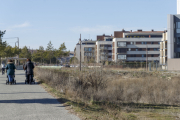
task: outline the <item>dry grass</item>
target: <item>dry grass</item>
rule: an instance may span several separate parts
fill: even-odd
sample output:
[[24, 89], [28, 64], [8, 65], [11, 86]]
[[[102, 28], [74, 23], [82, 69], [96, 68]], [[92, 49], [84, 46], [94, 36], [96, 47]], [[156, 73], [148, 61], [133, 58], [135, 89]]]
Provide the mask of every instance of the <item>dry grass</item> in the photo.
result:
[[[71, 105], [75, 106], [80, 105], [80, 107], [75, 107], [76, 112], [80, 112], [86, 114], [84, 118], [90, 119], [95, 118], [100, 119], [131, 119], [156, 118], [163, 118], [172, 119], [179, 116], [176, 112], [172, 112], [171, 105], [173, 109], [179, 109], [178, 105], [180, 104], [180, 85], [179, 76], [162, 72], [155, 72], [133, 71], [117, 71], [103, 70], [100, 68], [84, 69], [81, 73], [76, 69], [68, 69], [56, 70], [48, 69], [36, 68], [35, 73], [36, 77], [37, 77], [45, 83], [56, 90], [61, 94], [64, 94], [68, 99], [72, 100]], [[103, 116], [103, 118], [98, 117]], [[81, 103], [82, 105], [78, 104]]]

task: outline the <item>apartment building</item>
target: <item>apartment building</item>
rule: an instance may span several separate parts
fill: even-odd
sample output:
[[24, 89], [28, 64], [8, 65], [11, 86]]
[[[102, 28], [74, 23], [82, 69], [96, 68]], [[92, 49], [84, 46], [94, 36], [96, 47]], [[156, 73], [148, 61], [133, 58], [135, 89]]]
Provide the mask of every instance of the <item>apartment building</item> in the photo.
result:
[[160, 43], [162, 39], [162, 36], [165, 31], [153, 31], [155, 30], [147, 31], [139, 30], [132, 32], [134, 31], [127, 31], [123, 30], [121, 31], [116, 31], [114, 32], [113, 47], [112, 60], [115, 62], [121, 61], [132, 62], [146, 62], [146, 60], [149, 61], [159, 62], [160, 58], [160, 50], [159, 52], [160, 47]]
[[[96, 41], [85, 39], [81, 42], [81, 60], [82, 62], [95, 61], [95, 53]], [[79, 61], [80, 59], [80, 43], [77, 43], [75, 48], [74, 51], [74, 55]]]
[[[166, 21], [168, 21], [167, 26], [168, 30], [167, 37], [168, 41], [167, 44], [168, 50], [167, 48], [168, 53], [167, 55], [168, 59], [167, 57], [168, 65], [168, 70], [180, 70], [180, 14], [173, 15], [169, 14], [168, 16], [168, 20]], [[180, 6], [178, 3], [179, 6], [178, 9]]]
[[[81, 50], [82, 62], [91, 60], [95, 60], [95, 62], [100, 63], [104, 61], [112, 61], [116, 62], [120, 61], [131, 62], [143, 62], [150, 61], [159, 62], [161, 57], [164, 61], [165, 63], [166, 59], [166, 56], [164, 56], [160, 55], [160, 50], [162, 51], [166, 51], [167, 50], [165, 49], [160, 49], [160, 47], [162, 40], [166, 43], [164, 39], [167, 39], [167, 31], [153, 31], [155, 30], [147, 31], [140, 30], [134, 31], [125, 31], [124, 29], [121, 31], [114, 31], [114, 36], [110, 35], [98, 35], [96, 41], [88, 40], [83, 40]], [[78, 43], [75, 48], [75, 55], [80, 61], [80, 44]], [[163, 55], [167, 54], [167, 52], [165, 52]]]
[[101, 63], [103, 61], [112, 61], [112, 44], [113, 38], [112, 34], [111, 36], [103, 34], [102, 36], [98, 35], [97, 38], [96, 44], [95, 55], [96, 59], [95, 59], [97, 63]]

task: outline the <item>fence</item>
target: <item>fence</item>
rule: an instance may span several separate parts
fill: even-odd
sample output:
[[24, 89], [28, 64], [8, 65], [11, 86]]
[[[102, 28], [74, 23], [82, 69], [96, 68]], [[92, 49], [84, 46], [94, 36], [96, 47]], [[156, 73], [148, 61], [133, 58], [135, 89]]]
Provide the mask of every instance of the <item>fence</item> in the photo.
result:
[[104, 65], [103, 68], [108, 68], [106, 69], [110, 68], [115, 69], [120, 69], [124, 70], [129, 69], [133, 70], [136, 69], [142, 70], [155, 71], [160, 71], [167, 70], [167, 65], [162, 65], [158, 63], [154, 63], [150, 62], [149, 63], [145, 64], [147, 63], [125, 63], [110, 65]]

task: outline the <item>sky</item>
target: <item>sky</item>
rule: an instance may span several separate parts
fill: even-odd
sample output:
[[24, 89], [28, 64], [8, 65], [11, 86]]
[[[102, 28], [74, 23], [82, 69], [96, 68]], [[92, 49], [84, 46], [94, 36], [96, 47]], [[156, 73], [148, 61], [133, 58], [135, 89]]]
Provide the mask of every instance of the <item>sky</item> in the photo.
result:
[[[120, 31], [123, 29], [136, 31], [137, 29], [148, 30], [154, 29], [155, 31], [159, 30], [164, 31], [167, 27], [167, 14], [177, 14], [177, 9], [176, 0], [0, 0], [0, 16], [0, 30], [6, 30], [3, 41], [7, 41], [8, 45], [14, 46], [17, 39], [11, 37], [19, 37], [20, 48], [27, 46], [31, 49], [37, 49], [42, 45], [45, 49], [50, 40], [54, 46], [57, 50], [64, 41], [67, 48], [67, 50], [74, 51], [75, 46], [79, 39], [81, 34], [83, 39], [89, 39], [96, 40], [96, 36], [99, 35], [105, 34], [109, 35], [114, 34], [114, 31]], [[4, 39], [6, 38], [13, 38], [11, 39]]]

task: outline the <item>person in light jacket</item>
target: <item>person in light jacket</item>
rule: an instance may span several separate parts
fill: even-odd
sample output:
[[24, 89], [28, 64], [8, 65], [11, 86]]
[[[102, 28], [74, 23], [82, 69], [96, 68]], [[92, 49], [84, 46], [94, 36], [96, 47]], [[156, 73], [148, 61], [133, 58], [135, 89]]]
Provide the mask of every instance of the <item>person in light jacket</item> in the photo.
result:
[[2, 76], [5, 72], [5, 64], [3, 62], [1, 65], [2, 72]]
[[16, 68], [12, 60], [8, 60], [8, 63], [5, 69], [7, 70], [7, 73], [10, 84], [12, 84], [14, 75], [15, 75], [15, 70]]

